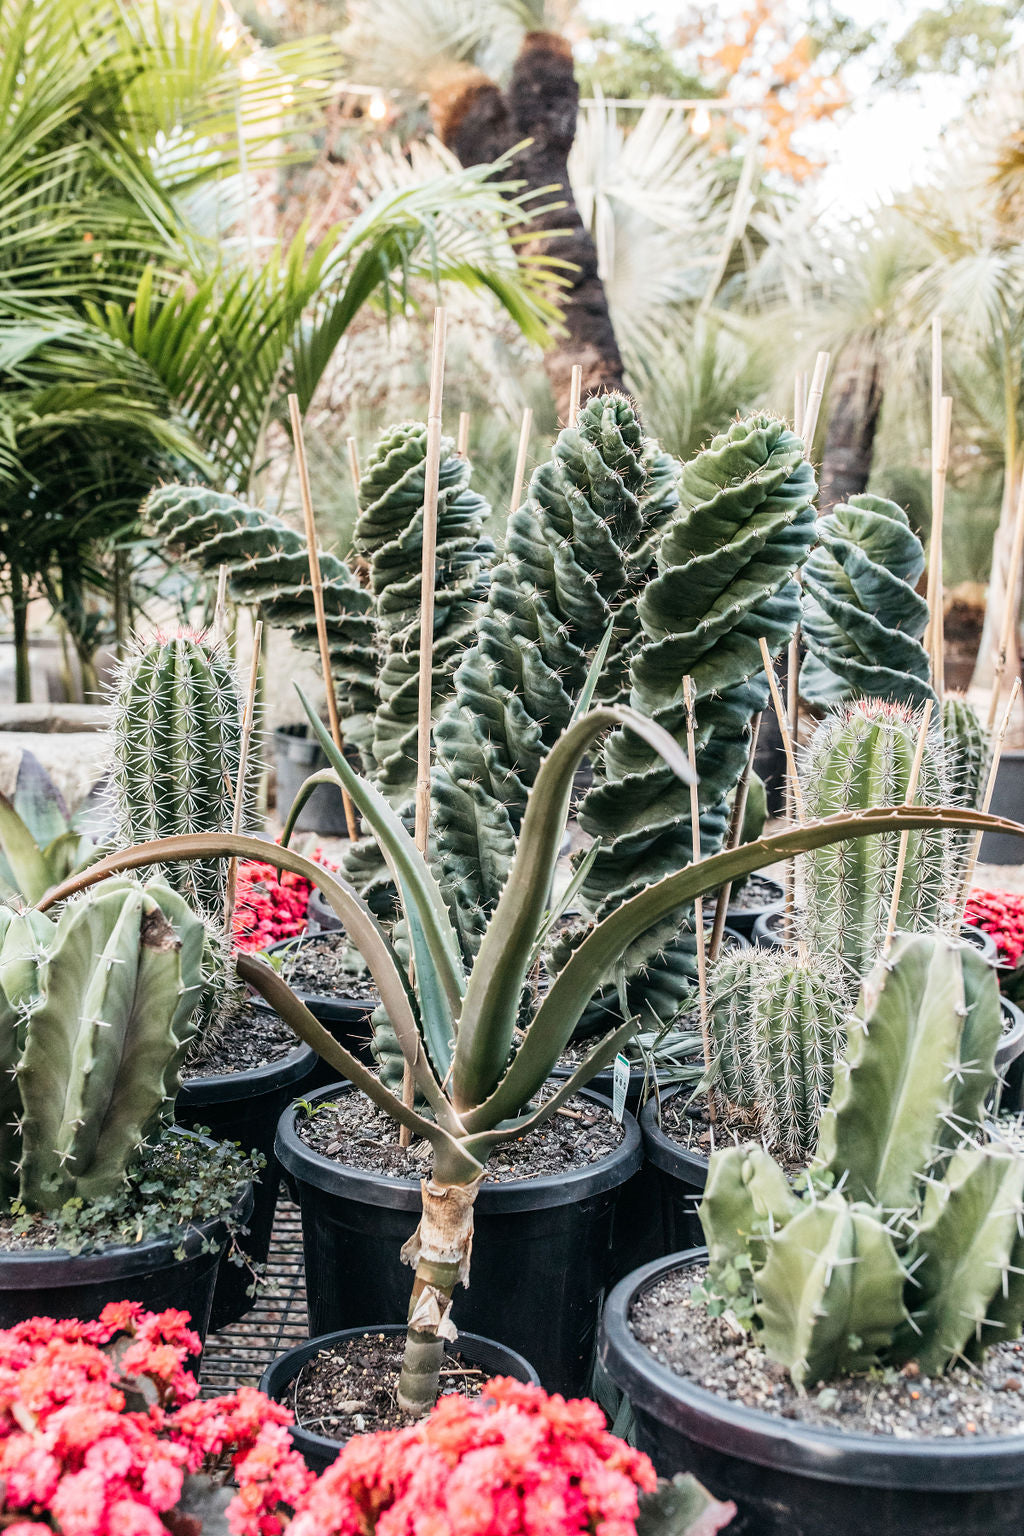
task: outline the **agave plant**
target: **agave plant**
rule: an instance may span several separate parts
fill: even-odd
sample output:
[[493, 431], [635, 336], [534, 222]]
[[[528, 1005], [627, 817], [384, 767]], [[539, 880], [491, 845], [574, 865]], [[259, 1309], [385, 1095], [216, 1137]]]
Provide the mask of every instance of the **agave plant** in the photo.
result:
[[92, 794], [72, 813], [52, 778], [31, 752], [22, 753], [12, 797], [0, 796], [0, 900], [7, 901], [17, 898], [26, 903], [37, 902], [49, 888], [99, 858], [102, 852], [85, 828], [94, 807]]

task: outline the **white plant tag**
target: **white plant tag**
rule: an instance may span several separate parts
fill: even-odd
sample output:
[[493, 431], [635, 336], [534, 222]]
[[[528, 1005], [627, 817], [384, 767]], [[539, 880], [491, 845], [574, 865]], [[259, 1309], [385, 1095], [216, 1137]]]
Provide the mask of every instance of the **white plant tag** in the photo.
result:
[[613, 1072], [613, 1117], [618, 1124], [622, 1123], [630, 1077], [630, 1064], [626, 1056], [620, 1053], [615, 1057]]

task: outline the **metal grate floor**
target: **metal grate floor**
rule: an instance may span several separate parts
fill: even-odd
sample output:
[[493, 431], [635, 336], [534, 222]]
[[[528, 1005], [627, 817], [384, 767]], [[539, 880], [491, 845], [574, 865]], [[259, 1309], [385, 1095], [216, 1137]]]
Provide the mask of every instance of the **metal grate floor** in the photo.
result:
[[200, 1371], [201, 1395], [207, 1398], [232, 1391], [239, 1386], [257, 1386], [263, 1371], [272, 1359], [308, 1337], [300, 1212], [297, 1206], [282, 1197], [278, 1202], [267, 1268], [267, 1280], [255, 1307], [241, 1320], [207, 1337]]

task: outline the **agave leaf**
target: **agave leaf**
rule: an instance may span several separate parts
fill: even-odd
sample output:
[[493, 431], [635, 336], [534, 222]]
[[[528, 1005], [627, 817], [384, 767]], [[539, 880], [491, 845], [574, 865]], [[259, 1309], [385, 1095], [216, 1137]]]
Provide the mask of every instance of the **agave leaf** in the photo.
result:
[[52, 882], [48, 863], [28, 827], [8, 798], [0, 794], [0, 849], [12, 887], [28, 903], [37, 903]]
[[530, 957], [528, 972], [532, 970], [540, 956], [543, 948], [555, 925], [567, 910], [578, 893], [596, 857], [600, 847], [600, 840], [595, 840], [588, 849], [574, 872], [573, 877], [565, 889], [560, 899], [552, 905], [545, 917], [537, 935]]
[[[604, 706], [590, 712], [566, 728], [545, 757], [528, 800], [513, 866], [480, 948], [466, 990], [455, 1054], [452, 1095], [460, 1109], [482, 1103], [494, 1090], [504, 1070], [535, 938], [543, 917], [557, 859], [575, 770], [586, 749], [602, 732], [616, 725], [627, 725], [659, 753], [685, 783], [692, 777], [687, 757], [669, 733], [649, 719], [624, 706]], [[552, 1067], [564, 1044], [563, 1040], [551, 1054]]]

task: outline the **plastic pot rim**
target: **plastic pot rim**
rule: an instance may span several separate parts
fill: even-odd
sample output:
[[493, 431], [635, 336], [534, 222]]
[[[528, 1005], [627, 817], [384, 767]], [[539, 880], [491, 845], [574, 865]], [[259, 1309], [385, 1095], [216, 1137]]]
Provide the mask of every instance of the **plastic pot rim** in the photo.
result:
[[[709, 1160], [703, 1154], [692, 1152], [681, 1146], [666, 1134], [656, 1117], [660, 1101], [652, 1097], [642, 1109], [639, 1120], [646, 1158], [656, 1167], [678, 1177], [681, 1171], [692, 1172], [696, 1183], [700, 1185], [706, 1182]], [[680, 1084], [661, 1096], [661, 1103], [667, 1103], [683, 1090]]]
[[[353, 997], [344, 993], [329, 994], [309, 992], [292, 987], [293, 994], [315, 1013], [319, 1010], [327, 1017], [339, 1023], [359, 1024], [367, 1020], [379, 1004], [379, 997], [375, 1002]], [[275, 941], [264, 953], [269, 955], [302, 945], [308, 941], [323, 937], [328, 930], [314, 930]]]
[[902, 1490], [967, 1492], [1024, 1486], [1024, 1435], [962, 1439], [952, 1445], [948, 1439], [907, 1439], [851, 1433], [789, 1421], [730, 1401], [692, 1383], [657, 1362], [632, 1333], [628, 1320], [635, 1299], [667, 1274], [706, 1260], [707, 1248], [692, 1248], [651, 1262], [623, 1278], [608, 1295], [599, 1325], [599, 1358], [614, 1381], [635, 1406], [686, 1437], [726, 1456], [779, 1471], [831, 1483]]
[[223, 1073], [183, 1081], [177, 1101], [190, 1109], [197, 1109], [212, 1104], [252, 1098], [260, 1093], [292, 1085], [309, 1072], [316, 1057], [316, 1052], [303, 1042], [297, 1042], [287, 1055], [257, 1067], [245, 1069], [239, 1072]]
[[[619, 1147], [594, 1164], [553, 1175], [496, 1183], [482, 1182], [476, 1200], [476, 1209], [500, 1214], [568, 1205], [619, 1186], [638, 1170], [643, 1160], [643, 1144], [636, 1118], [624, 1111], [623, 1120], [624, 1135]], [[275, 1155], [286, 1172], [317, 1189], [365, 1204], [415, 1212], [421, 1207], [420, 1178], [399, 1178], [349, 1167], [312, 1150], [299, 1138], [295, 1129], [295, 1104], [282, 1112], [275, 1140]], [[352, 1083], [343, 1082], [322, 1088], [309, 1095], [309, 1103], [353, 1091]], [[609, 1100], [594, 1091], [583, 1088], [581, 1095], [606, 1106]]]

